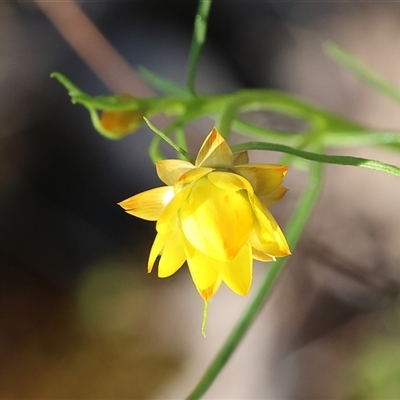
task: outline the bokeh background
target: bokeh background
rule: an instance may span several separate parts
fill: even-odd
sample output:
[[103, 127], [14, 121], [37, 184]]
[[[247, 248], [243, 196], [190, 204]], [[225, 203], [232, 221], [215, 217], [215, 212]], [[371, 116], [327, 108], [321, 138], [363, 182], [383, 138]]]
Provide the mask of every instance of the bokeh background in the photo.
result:
[[[109, 141], [95, 133], [85, 109], [72, 105], [64, 89], [48, 75], [55, 70], [64, 73], [83, 90], [94, 95], [119, 90], [138, 96], [152, 93], [129, 69], [119, 69], [120, 59], [109, 56], [83, 16], [87, 16], [134, 70], [141, 66], [184, 85], [196, 1], [139, 1], [125, 2], [48, 2], [0, 1], [0, 399], [180, 399], [193, 388], [248, 302], [222, 288], [211, 305], [206, 340], [199, 334], [203, 305], [185, 268], [166, 281], [146, 274], [146, 260], [154, 235], [154, 225], [126, 215], [115, 203], [159, 183], [146, 151], [153, 134], [146, 127], [120, 141]], [[323, 194], [307, 230], [286, 271], [256, 323], [206, 396], [211, 399], [396, 399], [400, 397], [400, 333], [398, 299], [400, 272], [400, 211], [398, 179], [376, 172], [335, 166], [326, 168]], [[400, 127], [399, 107], [363, 84], [324, 55], [323, 44], [327, 39], [336, 41], [400, 88], [400, 4], [385, 2], [287, 2], [214, 0], [210, 17], [208, 41], [202, 57], [197, 81], [200, 92], [219, 93], [246, 87], [273, 88], [287, 91], [373, 128], [394, 130]], [[283, 227], [307, 181], [304, 172], [293, 169], [285, 181], [290, 190], [284, 201], [272, 210]], [[368, 157], [400, 165], [400, 154], [381, 149], [359, 148], [339, 152]], [[194, 155], [214, 121], [204, 120], [192, 125], [191, 150]], [[293, 130], [294, 122], [271, 113], [251, 115], [264, 125]], [[77, 55], [77, 48], [100, 68], [103, 79]], [[251, 297], [267, 267], [257, 263]], [[255, 154], [251, 160], [278, 160], [277, 154]]]

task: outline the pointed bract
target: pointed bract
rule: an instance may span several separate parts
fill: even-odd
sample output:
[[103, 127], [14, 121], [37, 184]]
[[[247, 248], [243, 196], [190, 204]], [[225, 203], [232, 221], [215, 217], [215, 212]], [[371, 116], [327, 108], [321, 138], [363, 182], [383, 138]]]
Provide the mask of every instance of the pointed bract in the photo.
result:
[[222, 137], [215, 127], [212, 130], [206, 138], [203, 144], [198, 153], [195, 164], [196, 167], [227, 168], [231, 167], [233, 163], [233, 155], [231, 150], [229, 146], [223, 137]]
[[169, 201], [173, 196], [173, 188], [168, 186], [152, 189], [133, 196], [119, 203], [118, 203], [127, 213], [143, 219], [153, 221], [158, 220]]
[[245, 296], [248, 292], [250, 288], [252, 279], [252, 252], [250, 244], [246, 243], [240, 250], [235, 258], [228, 262], [222, 263], [220, 267], [220, 274], [223, 280], [231, 290], [240, 295]]
[[180, 230], [177, 224], [176, 225], [167, 236], [158, 267], [158, 277], [163, 278], [168, 277], [172, 275], [182, 266], [186, 259], [186, 257], [183, 246]]
[[233, 154], [233, 165], [239, 165], [248, 164], [249, 160], [248, 152], [247, 151], [243, 151], [243, 152]]
[[187, 161], [175, 159], [168, 160], [162, 160], [156, 162], [156, 166], [157, 174], [164, 183], [168, 185], [173, 186], [180, 177], [186, 172], [194, 168], [193, 164]]
[[237, 173], [249, 181], [255, 192], [258, 197], [268, 195], [275, 191], [281, 184], [287, 172], [287, 167], [285, 166], [270, 164], [248, 164], [246, 165], [240, 165], [232, 168], [233, 172]]

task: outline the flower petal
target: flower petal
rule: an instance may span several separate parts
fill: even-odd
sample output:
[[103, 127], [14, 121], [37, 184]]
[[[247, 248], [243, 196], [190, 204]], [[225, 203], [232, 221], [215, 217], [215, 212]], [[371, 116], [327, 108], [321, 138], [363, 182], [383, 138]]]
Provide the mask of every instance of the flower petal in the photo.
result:
[[198, 153], [195, 164], [196, 167], [201, 167], [199, 166], [216, 168], [217, 167], [224, 168], [230, 168], [233, 162], [233, 157], [232, 152], [229, 146], [225, 140], [220, 134], [216, 128], [213, 128], [212, 130], [206, 138]]
[[277, 189], [281, 184], [288, 169], [287, 166], [272, 164], [247, 164], [233, 167], [232, 171], [242, 176], [248, 180], [254, 189], [255, 193], [259, 197], [267, 196]]
[[146, 191], [138, 194], [118, 203], [127, 213], [146, 220], [154, 221], [158, 219], [164, 210], [170, 199], [173, 195], [173, 187], [169, 186], [163, 186]]
[[268, 208], [282, 199], [288, 190], [287, 188], [283, 186], [279, 186], [276, 190], [269, 194], [265, 196], [257, 196], [265, 208]]
[[[255, 258], [261, 261], [269, 261], [269, 256], [270, 257], [276, 258], [267, 252], [269, 251], [273, 252], [275, 248], [274, 244], [271, 245], [272, 242], [266, 243], [267, 242], [261, 243], [261, 242], [256, 233], [256, 231], [253, 231], [250, 237], [249, 242], [252, 247], [253, 251], [253, 258]], [[264, 260], [264, 258], [268, 258], [267, 260]]]
[[187, 260], [188, 267], [195, 285], [200, 292], [208, 290], [216, 284], [218, 279], [218, 273], [219, 265], [218, 261], [212, 259], [203, 253], [194, 248], [188, 241], [184, 239], [183, 241]]
[[176, 217], [179, 209], [186, 198], [190, 192], [192, 187], [191, 185], [188, 185], [175, 195], [165, 208], [161, 215], [159, 217], [156, 226], [157, 231], [160, 233], [165, 233], [169, 232], [172, 228], [175, 221], [174, 217]]
[[182, 175], [180, 177], [176, 183], [176, 186], [193, 182], [200, 179], [200, 178], [209, 173], [213, 171], [213, 168], [200, 167], [198, 168], [194, 168], [190, 170], [189, 170]]
[[182, 266], [186, 259], [180, 230], [177, 224], [176, 224], [175, 228], [169, 233], [165, 243], [159, 263], [158, 268], [158, 277], [163, 278], [171, 276], [173, 274]]
[[230, 261], [220, 264], [220, 275], [229, 288], [236, 293], [243, 296], [247, 294], [250, 288], [252, 279], [252, 252], [250, 244], [246, 243], [241, 249], [238, 253], [236, 257]]
[[156, 167], [157, 173], [159, 177], [162, 181], [168, 185], [173, 186], [179, 178], [182, 175], [186, 172], [194, 168], [193, 164], [187, 161], [175, 159], [170, 159], [166, 160], [156, 161]]
[[264, 262], [276, 261], [276, 259], [275, 257], [256, 249], [256, 248], [253, 247], [252, 250], [252, 255], [253, 259]]
[[191, 245], [211, 257], [223, 261], [231, 260], [236, 257], [237, 253], [247, 241], [253, 229], [254, 212], [248, 198], [247, 192], [243, 190], [236, 191], [229, 191], [218, 188], [214, 185], [205, 177], [193, 184], [192, 190], [186, 201], [182, 205], [179, 214], [182, 230], [184, 235]]
[[233, 165], [238, 165], [247, 164], [249, 163], [249, 159], [248, 152], [246, 151], [242, 151], [244, 152], [241, 152], [233, 154]]
[[222, 282], [222, 278], [218, 277], [214, 284], [208, 288], [203, 290], [199, 290], [199, 288], [197, 288], [201, 296], [205, 301], [209, 301], [212, 298], [219, 288]]
[[232, 191], [245, 190], [253, 194], [253, 189], [250, 183], [240, 175], [228, 172], [217, 171], [213, 171], [207, 175], [208, 180], [215, 186], [223, 190]]
[[168, 234], [163, 233], [163, 234], [158, 233], [156, 236], [151, 249], [148, 262], [148, 274], [152, 271], [154, 264], [157, 258], [161, 253], [165, 245], [165, 243], [168, 237]]
[[[285, 237], [271, 213], [266, 209], [262, 205], [255, 195], [252, 200], [253, 207], [256, 217], [254, 224], [255, 231], [262, 247], [260, 250], [275, 257], [283, 257], [291, 254]], [[254, 242], [251, 246], [255, 247]]]

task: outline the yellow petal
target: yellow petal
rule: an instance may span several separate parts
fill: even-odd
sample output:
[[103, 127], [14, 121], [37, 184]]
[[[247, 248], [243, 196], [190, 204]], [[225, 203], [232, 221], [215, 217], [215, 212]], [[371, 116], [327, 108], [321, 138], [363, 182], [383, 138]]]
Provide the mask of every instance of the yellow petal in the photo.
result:
[[163, 234], [158, 233], [156, 236], [151, 249], [148, 262], [148, 274], [152, 271], [154, 264], [157, 258], [161, 253], [165, 245], [166, 239], [168, 238], [168, 234], [163, 233]]
[[183, 184], [187, 184], [195, 181], [198, 180], [205, 175], [213, 171], [213, 168], [200, 167], [198, 168], [194, 168], [186, 172], [182, 175], [180, 177], [176, 183], [178, 186]]
[[249, 162], [249, 158], [247, 150], [242, 152], [233, 154], [233, 165], [237, 165], [248, 164]]
[[186, 199], [191, 190], [192, 185], [188, 185], [182, 189], [179, 193], [175, 194], [172, 200], [167, 205], [162, 213], [159, 217], [156, 226], [156, 228], [159, 233], [165, 233], [171, 230], [175, 223], [175, 219], [178, 211], [182, 204]]
[[166, 160], [156, 161], [156, 167], [157, 173], [159, 177], [162, 181], [168, 185], [173, 186], [181, 175], [190, 170], [194, 168], [194, 167], [190, 162], [182, 160], [174, 159], [170, 159]]
[[158, 219], [164, 210], [169, 201], [173, 195], [173, 187], [169, 186], [163, 186], [146, 191], [138, 194], [118, 203], [127, 213], [146, 220], [154, 221]]
[[207, 175], [208, 180], [215, 186], [219, 188], [224, 190], [231, 191], [245, 190], [253, 194], [253, 189], [249, 182], [240, 175], [228, 172], [214, 171]]
[[252, 250], [252, 255], [253, 259], [264, 262], [276, 261], [276, 259], [275, 257], [256, 249], [256, 248], [253, 247]]
[[283, 186], [279, 186], [276, 190], [269, 194], [265, 196], [257, 196], [265, 208], [268, 208], [282, 199], [288, 190], [288, 189]]
[[238, 166], [232, 168], [232, 171], [242, 176], [248, 180], [252, 186], [257, 196], [260, 197], [267, 196], [277, 189], [281, 184], [287, 171], [288, 167], [280, 165], [270, 164], [247, 164]]
[[163, 278], [171, 276], [173, 274], [182, 266], [186, 259], [180, 230], [177, 223], [175, 229], [171, 230], [166, 240], [159, 263], [158, 268], [158, 277]]
[[194, 183], [190, 194], [182, 205], [179, 214], [182, 230], [184, 235], [191, 245], [211, 257], [223, 261], [231, 260], [236, 256], [238, 252], [247, 241], [253, 228], [254, 213], [245, 190], [233, 191], [222, 190], [214, 185], [205, 177]]
[[219, 288], [222, 282], [222, 278], [218, 277], [214, 284], [208, 288], [203, 290], [199, 290], [199, 288], [197, 288], [201, 296], [205, 301], [209, 301], [212, 298]]
[[219, 133], [215, 127], [212, 130], [206, 138], [198, 153], [195, 164], [196, 168], [201, 166], [206, 167], [217, 168], [215, 167], [224, 168], [230, 168], [233, 162], [233, 157], [232, 152], [229, 146], [223, 137]]
[[268, 252], [272, 252], [274, 251], [276, 247], [274, 243], [272, 237], [270, 242], [265, 242], [265, 240], [262, 244], [261, 242], [257, 235], [256, 231], [253, 231], [251, 235], [250, 234], [249, 242], [253, 249], [253, 257], [262, 261], [265, 255], [271, 256], [272, 255]]
[[[271, 213], [266, 209], [262, 205], [256, 197], [254, 196], [252, 200], [254, 212], [256, 216], [254, 225], [257, 236], [260, 242], [263, 247], [263, 251], [275, 257], [282, 257], [291, 254], [286, 239]], [[251, 244], [255, 247], [253, 243]]]
[[187, 260], [188, 267], [195, 285], [200, 293], [209, 289], [217, 284], [218, 278], [219, 262], [209, 257], [203, 253], [194, 248], [189, 242], [184, 239], [184, 244], [185, 252]]
[[232, 260], [228, 262], [221, 263], [220, 268], [220, 275], [222, 279], [227, 285], [231, 290], [238, 294], [243, 296], [247, 294], [250, 288], [252, 279], [252, 252], [250, 244], [246, 243], [238, 253], [236, 257]]

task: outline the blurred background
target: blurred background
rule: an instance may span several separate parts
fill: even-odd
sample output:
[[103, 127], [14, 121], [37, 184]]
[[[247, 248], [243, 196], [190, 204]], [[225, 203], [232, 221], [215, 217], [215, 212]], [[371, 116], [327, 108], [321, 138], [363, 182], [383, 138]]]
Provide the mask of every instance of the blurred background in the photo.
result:
[[[109, 141], [94, 132], [85, 108], [72, 105], [64, 88], [48, 75], [55, 70], [63, 73], [85, 91], [93, 95], [127, 91], [138, 97], [153, 93], [132, 71], [140, 66], [185, 85], [188, 58], [196, 1], [142, 1], [122, 2], [46, 2], [0, 1], [0, 320], [0, 399], [112, 399], [183, 398], [195, 386], [257, 287], [268, 266], [255, 264], [253, 289], [245, 300], [222, 288], [211, 305], [206, 340], [200, 334], [203, 305], [185, 268], [166, 281], [146, 273], [147, 256], [154, 236], [154, 224], [127, 216], [115, 203], [160, 183], [145, 150], [153, 135], [146, 127], [119, 141]], [[376, 172], [335, 166], [326, 168], [323, 195], [301, 242], [267, 306], [205, 398], [212, 399], [365, 399], [395, 399], [400, 397], [399, 245], [400, 241], [399, 179]], [[400, 4], [385, 2], [240, 2], [213, 0], [207, 44], [202, 57], [197, 81], [200, 92], [221, 93], [245, 87], [272, 88], [286, 91], [366, 125], [380, 129], [400, 129], [399, 108], [326, 58], [322, 43], [332, 39], [400, 88]], [[291, 170], [285, 182], [291, 191], [273, 211], [283, 227], [306, 183], [304, 172]], [[400, 154], [381, 149], [361, 148], [339, 152], [371, 158], [400, 165]], [[214, 122], [207, 120], [194, 124], [191, 150], [194, 155]], [[267, 113], [252, 116], [267, 125], [289, 130], [294, 122]], [[125, 65], [93, 31], [90, 20], [129, 64]], [[252, 161], [278, 160], [278, 155], [252, 154]]]

